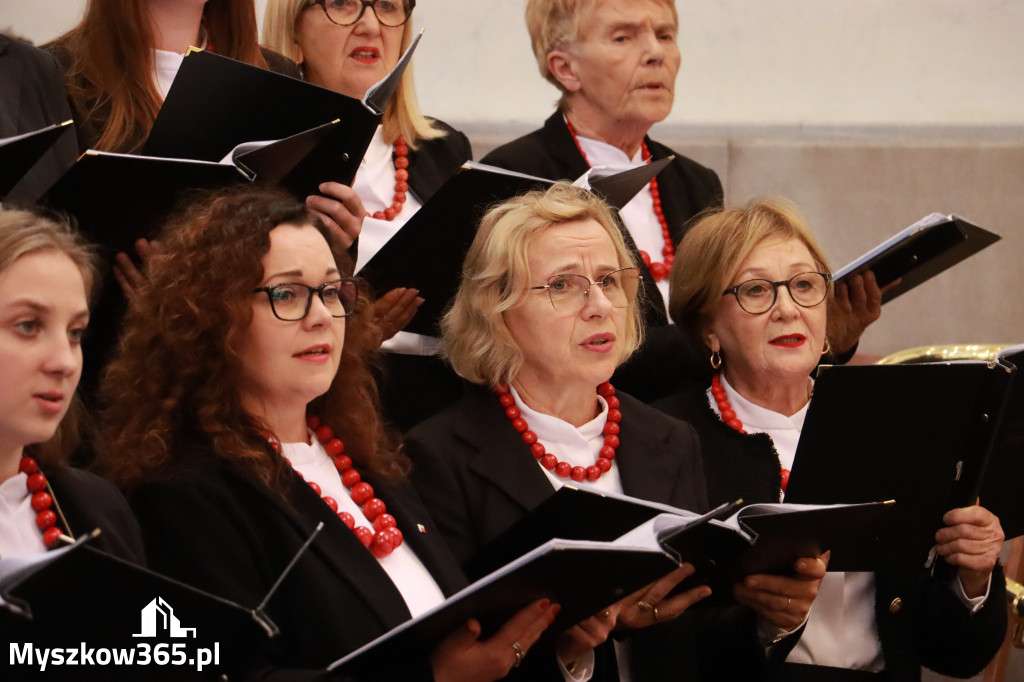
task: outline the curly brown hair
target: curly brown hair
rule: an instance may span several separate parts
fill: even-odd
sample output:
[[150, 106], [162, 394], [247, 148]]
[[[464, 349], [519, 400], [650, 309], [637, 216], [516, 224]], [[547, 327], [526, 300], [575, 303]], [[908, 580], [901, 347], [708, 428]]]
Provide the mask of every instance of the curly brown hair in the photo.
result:
[[[125, 489], [175, 469], [175, 449], [182, 440], [206, 439], [219, 457], [236, 463], [277, 491], [290, 466], [270, 449], [261, 434], [271, 430], [243, 410], [240, 387], [243, 368], [237, 348], [252, 319], [253, 292], [264, 276], [261, 260], [270, 249], [270, 231], [279, 225], [313, 225], [327, 240], [343, 277], [352, 271], [353, 262], [337, 239], [305, 205], [277, 190], [245, 186], [201, 195], [165, 226], [160, 236], [161, 250], [148, 264], [148, 282], [140, 288], [128, 314], [116, 356], [104, 374], [100, 394], [106, 406], [100, 426], [98, 469]], [[360, 297], [364, 299], [347, 321], [340, 366], [331, 388], [309, 407], [339, 434], [354, 462], [392, 479], [408, 472], [408, 461], [400, 451], [397, 438], [385, 430], [380, 414], [378, 391], [367, 363], [379, 345], [380, 331], [373, 323], [368, 291], [361, 285]]]

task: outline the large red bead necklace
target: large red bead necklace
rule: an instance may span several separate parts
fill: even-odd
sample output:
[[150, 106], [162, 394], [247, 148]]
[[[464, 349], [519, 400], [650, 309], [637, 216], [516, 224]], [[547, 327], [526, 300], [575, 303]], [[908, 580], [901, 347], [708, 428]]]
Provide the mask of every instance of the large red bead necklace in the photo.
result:
[[622, 417], [619, 400], [615, 395], [615, 390], [610, 383], [606, 382], [598, 386], [597, 393], [606, 399], [608, 411], [603, 429], [604, 443], [594, 464], [588, 467], [578, 466], [574, 467], [568, 463], [559, 461], [554, 454], [546, 452], [544, 445], [539, 442], [535, 433], [530, 430], [527, 423], [516, 406], [508, 384], [502, 382], [493, 388], [513, 426], [520, 434], [523, 441], [529, 445], [533, 455], [545, 469], [552, 471], [558, 476], [580, 482], [584, 480], [595, 481], [610, 469], [619, 443], [619, 423]]
[[44, 544], [49, 548], [63, 535], [62, 531], [57, 525], [57, 515], [51, 508], [53, 501], [52, 495], [47, 491], [48, 483], [44, 474], [39, 471], [38, 464], [34, 458], [23, 454], [19, 464], [19, 471], [27, 475], [26, 486], [32, 496], [30, 503], [33, 509], [37, 512], [36, 525], [42, 531]]
[[409, 165], [408, 154], [408, 147], [403, 137], [399, 136], [395, 141], [393, 148], [394, 152], [395, 182], [395, 191], [392, 204], [382, 211], [377, 211], [372, 214], [372, 218], [391, 221], [401, 212], [403, 205], [407, 200], [408, 184], [408, 170]]
[[[720, 373], [717, 373], [712, 376], [711, 387], [712, 396], [716, 401], [722, 420], [729, 426], [742, 434], [747, 434], [742, 423], [738, 418], [729, 401], [724, 388], [721, 384]], [[781, 479], [781, 489], [785, 493], [790, 475], [790, 470], [781, 467], [780, 471]]]
[[[386, 512], [386, 504], [375, 496], [371, 484], [361, 480], [361, 475], [352, 465], [351, 458], [344, 454], [344, 443], [335, 437], [332, 429], [315, 416], [308, 416], [306, 425], [313, 431], [339, 473], [343, 485], [349, 489], [351, 498], [357, 505], [361, 505], [363, 514], [373, 523], [373, 529], [356, 525], [353, 515], [345, 511], [339, 511], [338, 502], [332, 497], [323, 495], [320, 485], [312, 481], [306, 481], [327, 505], [373, 554], [376, 558], [381, 559], [389, 555], [403, 543], [403, 535], [397, 527], [395, 518]], [[268, 442], [280, 455], [282, 447], [275, 437], [267, 437]]]
[[[654, 213], [661, 227], [664, 244], [662, 248], [663, 262], [653, 261], [651, 255], [645, 251], [639, 251], [640, 255], [655, 281], [661, 281], [667, 277], [674, 261], [675, 248], [668, 224], [663, 212], [657, 178], [651, 178], [650, 185]], [[590, 163], [579, 142], [576, 132], [570, 121], [566, 118], [566, 123], [576, 145], [589, 167]], [[645, 141], [641, 141], [642, 155], [645, 162], [649, 163], [652, 157]]]

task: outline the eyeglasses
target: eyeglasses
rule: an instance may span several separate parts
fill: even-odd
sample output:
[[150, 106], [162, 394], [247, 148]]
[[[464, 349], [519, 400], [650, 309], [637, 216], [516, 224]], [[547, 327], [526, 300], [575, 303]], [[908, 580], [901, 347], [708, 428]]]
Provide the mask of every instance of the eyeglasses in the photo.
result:
[[631, 267], [613, 271], [597, 281], [592, 281], [586, 276], [574, 274], [557, 274], [549, 277], [547, 285], [530, 287], [531, 290], [546, 289], [553, 307], [558, 313], [574, 313], [580, 311], [585, 306], [589, 296], [590, 286], [597, 285], [614, 308], [626, 308], [635, 301], [641, 277], [638, 268]]
[[311, 287], [301, 283], [285, 283], [256, 288], [253, 293], [266, 293], [275, 316], [282, 321], [296, 321], [304, 319], [310, 312], [314, 292], [318, 295], [321, 301], [333, 317], [338, 318], [346, 317], [355, 311], [358, 298], [357, 280], [350, 278], [343, 278], [326, 282], [317, 287]]
[[751, 314], [762, 314], [769, 311], [775, 303], [779, 286], [785, 286], [794, 302], [802, 307], [812, 307], [822, 302], [827, 295], [829, 284], [832, 278], [831, 274], [816, 272], [799, 273], [788, 280], [774, 282], [764, 279], [751, 279], [724, 290], [723, 295], [733, 294], [742, 309]]
[[384, 26], [393, 27], [401, 26], [407, 22], [415, 5], [415, 0], [310, 0], [304, 5], [303, 9], [316, 5], [320, 5], [328, 19], [333, 23], [343, 26], [348, 26], [354, 24], [360, 20], [367, 7], [371, 8], [378, 21]]

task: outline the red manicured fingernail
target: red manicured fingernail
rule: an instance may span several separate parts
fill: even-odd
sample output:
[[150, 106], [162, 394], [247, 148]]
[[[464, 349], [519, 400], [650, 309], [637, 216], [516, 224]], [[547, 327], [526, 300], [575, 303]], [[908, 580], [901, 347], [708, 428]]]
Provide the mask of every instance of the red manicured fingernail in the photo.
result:
[[550, 605], [550, 600], [545, 598], [540, 603], [540, 608], [543, 610], [547, 609]]
[[562, 607], [558, 604], [557, 603], [553, 605], [552, 606], [552, 613], [554, 614], [558, 614], [556, 613], [560, 612]]

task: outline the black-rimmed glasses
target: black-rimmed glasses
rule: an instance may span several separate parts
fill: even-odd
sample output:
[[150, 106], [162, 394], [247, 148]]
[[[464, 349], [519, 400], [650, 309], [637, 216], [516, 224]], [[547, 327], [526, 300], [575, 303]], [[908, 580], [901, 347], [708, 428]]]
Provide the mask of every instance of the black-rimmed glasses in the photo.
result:
[[769, 311], [775, 303], [779, 287], [786, 286], [791, 298], [799, 306], [809, 308], [821, 303], [827, 296], [829, 284], [832, 278], [831, 274], [816, 272], [799, 273], [788, 280], [774, 282], [764, 279], [750, 279], [723, 291], [723, 296], [731, 294], [735, 296], [738, 303], [743, 310], [751, 314], [762, 314]]
[[328, 19], [333, 23], [343, 26], [348, 26], [357, 23], [363, 15], [368, 6], [381, 24], [390, 27], [396, 27], [406, 24], [415, 6], [415, 0], [310, 0], [305, 4], [304, 8], [314, 5], [320, 5]]
[[358, 289], [357, 280], [350, 278], [344, 278], [326, 282], [317, 287], [313, 287], [300, 283], [283, 283], [256, 288], [253, 293], [265, 293], [269, 299], [274, 315], [282, 321], [296, 321], [304, 319], [310, 311], [314, 293], [318, 295], [321, 301], [334, 318], [343, 318], [355, 311], [358, 299]]
[[614, 271], [593, 282], [586, 276], [575, 274], [557, 274], [549, 277], [546, 285], [530, 287], [531, 290], [546, 289], [554, 309], [561, 313], [576, 313], [585, 306], [588, 299], [591, 286], [598, 285], [613, 307], [620, 308], [628, 307], [635, 301], [641, 277], [638, 268], [631, 267]]

